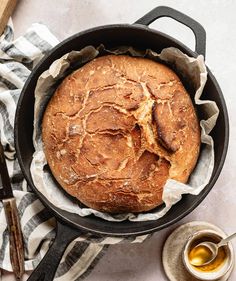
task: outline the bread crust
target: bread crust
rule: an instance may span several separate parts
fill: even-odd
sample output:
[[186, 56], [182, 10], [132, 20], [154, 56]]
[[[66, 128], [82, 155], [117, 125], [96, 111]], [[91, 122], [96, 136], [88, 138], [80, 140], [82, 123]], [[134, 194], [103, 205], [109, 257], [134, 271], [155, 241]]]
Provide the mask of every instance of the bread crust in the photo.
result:
[[145, 58], [138, 58], [122, 55], [107, 55], [93, 60], [65, 78], [52, 97], [45, 111], [42, 124], [42, 135], [46, 159], [55, 178], [66, 191], [87, 206], [97, 210], [111, 213], [136, 212], [149, 211], [162, 203], [163, 188], [168, 178], [186, 183], [195, 165], [198, 157], [200, 146], [200, 131], [198, 119], [189, 95], [178, 77], [171, 69], [164, 65]]

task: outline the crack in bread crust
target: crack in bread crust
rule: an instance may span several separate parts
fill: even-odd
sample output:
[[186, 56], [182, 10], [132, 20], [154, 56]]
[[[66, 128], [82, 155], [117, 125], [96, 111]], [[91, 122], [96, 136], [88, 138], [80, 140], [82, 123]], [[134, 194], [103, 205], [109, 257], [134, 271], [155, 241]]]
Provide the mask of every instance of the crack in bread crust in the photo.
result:
[[200, 132], [198, 120], [190, 98], [178, 77], [171, 69], [159, 63], [143, 58], [137, 58], [121, 55], [117, 56], [109, 55], [95, 59], [65, 78], [52, 97], [47, 107], [43, 118], [42, 133], [45, 154], [49, 165], [53, 174], [62, 187], [70, 194], [89, 207], [102, 211], [113, 213], [132, 212], [139, 212], [151, 210], [162, 203], [163, 188], [168, 178], [172, 178], [185, 184], [197, 161], [200, 144]]

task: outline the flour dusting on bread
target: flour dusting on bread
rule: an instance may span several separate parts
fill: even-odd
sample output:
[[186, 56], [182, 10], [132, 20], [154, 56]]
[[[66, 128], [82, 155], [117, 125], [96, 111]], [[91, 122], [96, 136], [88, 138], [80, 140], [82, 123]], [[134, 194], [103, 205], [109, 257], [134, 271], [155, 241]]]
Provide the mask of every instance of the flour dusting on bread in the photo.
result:
[[49, 102], [43, 118], [42, 133], [45, 154], [49, 165], [53, 174], [62, 187], [70, 194], [78, 199], [87, 206], [97, 210], [112, 213], [141, 212], [151, 210], [162, 203], [163, 188], [168, 178], [186, 183], [197, 161], [200, 145], [200, 132], [198, 119], [189, 95], [177, 75], [167, 66], [149, 59], [132, 57], [124, 55], [108, 55], [94, 59], [64, 79]]

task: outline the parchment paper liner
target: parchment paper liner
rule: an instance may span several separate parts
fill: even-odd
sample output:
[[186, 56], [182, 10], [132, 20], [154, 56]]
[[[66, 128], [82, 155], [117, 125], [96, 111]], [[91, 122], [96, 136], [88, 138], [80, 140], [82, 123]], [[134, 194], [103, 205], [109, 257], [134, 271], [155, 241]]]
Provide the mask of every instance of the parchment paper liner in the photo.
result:
[[[165, 215], [172, 205], [179, 201], [182, 195], [188, 193], [195, 195], [199, 194], [204, 188], [209, 181], [214, 167], [214, 145], [213, 140], [209, 134], [215, 125], [219, 113], [219, 109], [214, 101], [200, 100], [203, 89], [207, 79], [207, 73], [203, 58], [201, 55], [196, 58], [190, 57], [173, 47], [163, 49], [160, 55], [149, 49], [142, 51], [138, 51], [130, 47], [121, 47], [115, 50], [108, 50], [102, 45], [96, 49], [92, 46], [88, 46], [79, 51], [72, 51], [59, 59], [53, 62], [49, 69], [43, 73], [38, 80], [35, 92], [35, 105], [34, 128], [33, 143], [34, 141], [35, 151], [31, 165], [31, 174], [35, 185], [42, 194], [52, 203], [59, 208], [83, 216], [87, 216], [91, 214], [110, 221], [122, 221], [128, 219], [131, 221], [141, 221], [156, 220]], [[41, 136], [41, 122], [44, 110], [50, 98], [58, 85], [59, 81], [73, 71], [94, 58], [99, 55], [108, 53], [119, 54], [127, 54], [133, 56], [139, 56], [161, 61], [173, 66], [176, 70], [177, 74], [180, 74], [191, 82], [195, 92], [194, 99], [196, 107], [201, 107], [200, 110], [204, 112], [204, 116], [205, 120], [200, 121], [202, 149], [196, 166], [187, 184], [183, 184], [173, 180], [168, 180], [164, 188], [163, 195], [164, 207], [155, 209], [147, 213], [133, 214], [134, 213], [114, 215], [104, 213], [88, 208], [79, 206], [76, 200], [70, 199], [61, 188], [55, 185], [50, 172], [44, 169], [46, 163]]]

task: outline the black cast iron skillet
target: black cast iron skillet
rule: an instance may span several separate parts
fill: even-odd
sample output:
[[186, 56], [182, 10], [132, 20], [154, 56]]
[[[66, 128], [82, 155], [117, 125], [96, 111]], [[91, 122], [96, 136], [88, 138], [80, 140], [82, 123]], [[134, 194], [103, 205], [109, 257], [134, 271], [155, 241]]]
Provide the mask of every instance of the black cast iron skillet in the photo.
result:
[[[124, 24], [108, 25], [94, 28], [78, 33], [59, 44], [35, 67], [27, 81], [22, 91], [17, 108], [15, 122], [15, 141], [17, 154], [21, 168], [28, 183], [44, 204], [53, 213], [57, 220], [57, 234], [54, 242], [44, 258], [28, 280], [33, 281], [37, 280], [46, 281], [53, 280], [56, 269], [67, 245], [75, 238], [84, 232], [88, 232], [98, 236], [102, 236], [107, 235], [125, 237], [133, 235], [141, 235], [157, 231], [170, 225], [176, 222], [188, 214], [204, 199], [215, 183], [221, 171], [226, 155], [229, 135], [228, 116], [226, 107], [222, 93], [213, 75], [209, 70], [208, 79], [203, 94], [202, 99], [207, 99], [214, 100], [217, 104], [220, 110], [219, 118], [215, 127], [211, 134], [214, 140], [215, 146], [215, 165], [213, 173], [209, 183], [200, 194], [196, 196], [190, 195], [184, 195], [182, 199], [175, 205], [171, 209], [165, 216], [160, 219], [155, 221], [137, 222], [124, 221], [119, 223], [106, 221], [93, 216], [83, 217], [69, 213], [58, 208], [50, 203], [36, 188], [33, 183], [30, 173], [30, 165], [34, 150], [32, 141], [33, 121], [34, 99], [34, 91], [38, 77], [49, 67], [51, 63], [72, 50], [79, 50], [88, 45], [98, 46], [102, 43], [109, 48], [121, 45], [130, 45], [139, 49], [143, 49], [150, 48], [158, 53], [165, 47], [176, 47], [188, 55], [195, 57], [199, 54], [205, 55], [205, 46], [206, 38], [205, 31], [201, 25], [189, 17], [177, 11], [167, 7], [157, 7], [132, 25]], [[148, 25], [160, 17], [170, 17], [182, 23], [192, 29], [195, 35], [196, 41], [196, 50], [194, 52], [180, 42], [169, 36], [158, 31], [149, 28]]]

